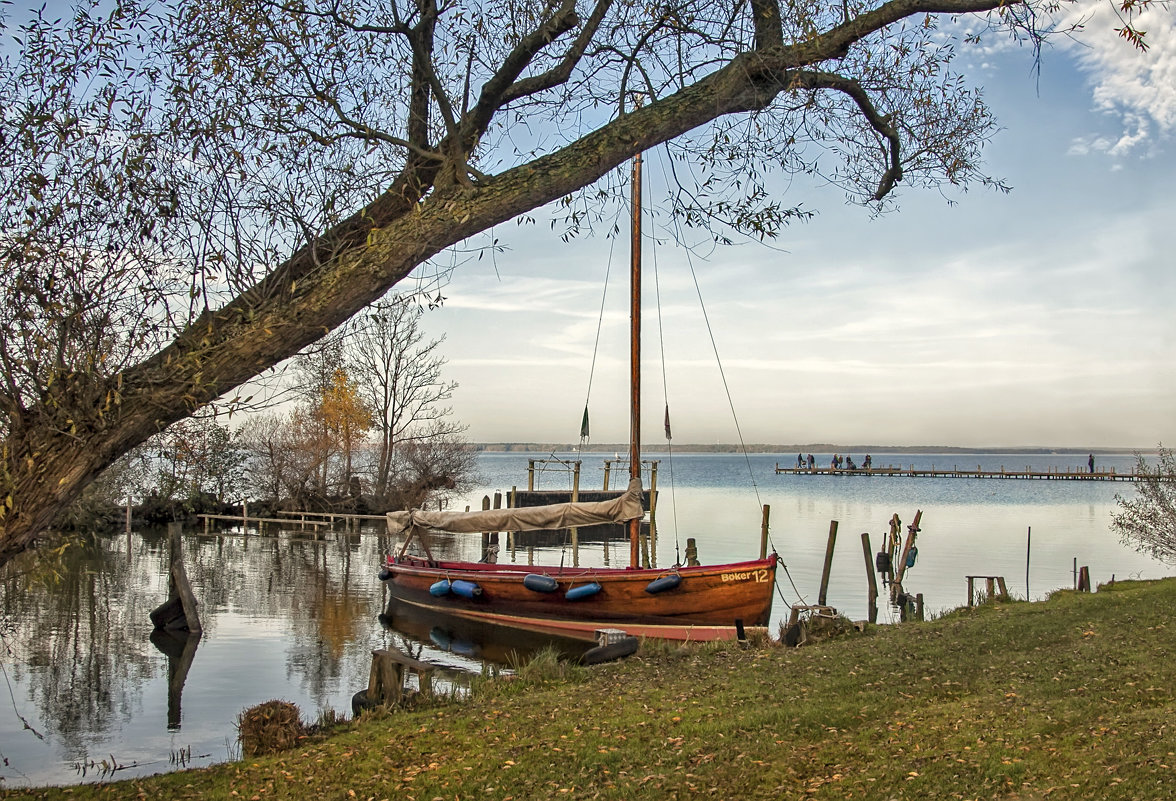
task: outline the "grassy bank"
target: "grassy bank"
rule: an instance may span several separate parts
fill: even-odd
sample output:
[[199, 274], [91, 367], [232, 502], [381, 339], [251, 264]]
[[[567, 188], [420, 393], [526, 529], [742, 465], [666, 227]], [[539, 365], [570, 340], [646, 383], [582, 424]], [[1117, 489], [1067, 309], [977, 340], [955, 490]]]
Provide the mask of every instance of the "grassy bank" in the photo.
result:
[[351, 724], [335, 736], [280, 755], [111, 785], [0, 793], [3, 798], [466, 799], [604, 798], [1027, 799], [1176, 799], [1176, 625], [1169, 620], [1176, 605], [1176, 578], [1159, 582], [1121, 583], [1092, 595], [1064, 592], [1041, 604], [1011, 603], [958, 611], [932, 622], [881, 628], [802, 649], [650, 646], [628, 661], [586, 669], [536, 666], [526, 677], [481, 685], [473, 699]]

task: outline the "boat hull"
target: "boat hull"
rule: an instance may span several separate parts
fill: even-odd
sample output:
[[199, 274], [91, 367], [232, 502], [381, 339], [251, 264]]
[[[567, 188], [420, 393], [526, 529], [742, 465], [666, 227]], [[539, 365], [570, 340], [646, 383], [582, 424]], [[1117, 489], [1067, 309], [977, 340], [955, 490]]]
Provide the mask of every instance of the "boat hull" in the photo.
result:
[[[766, 628], [770, 617], [777, 561], [774, 555], [765, 559], [720, 565], [685, 567], [672, 570], [600, 568], [550, 568], [458, 562], [430, 562], [413, 557], [388, 563], [382, 573], [391, 591], [400, 601], [469, 619], [594, 641], [597, 628], [620, 628], [633, 635], [665, 639], [703, 641], [736, 638], [741, 625], [744, 631]], [[443, 580], [474, 582], [481, 592], [471, 598], [430, 595], [430, 587]], [[524, 577], [531, 572], [555, 579], [556, 590], [540, 593], [524, 585]], [[598, 591], [574, 601], [566, 597], [568, 591], [594, 583], [601, 585]], [[663, 581], [668, 575], [679, 575], [679, 583]]]

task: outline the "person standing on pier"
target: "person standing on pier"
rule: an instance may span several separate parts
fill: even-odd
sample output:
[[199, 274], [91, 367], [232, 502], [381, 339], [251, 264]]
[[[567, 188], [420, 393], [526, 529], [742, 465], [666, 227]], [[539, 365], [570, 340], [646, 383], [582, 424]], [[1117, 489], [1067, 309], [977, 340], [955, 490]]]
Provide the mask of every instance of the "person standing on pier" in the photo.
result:
[[814, 455], [810, 453], [807, 459], [808, 468], [812, 471], [815, 467], [815, 460]]
[[802, 454], [798, 453], [797, 458], [797, 468], [802, 468], [804, 465], [804, 460]]
[[1092, 452], [1088, 458], [1088, 462], [1089, 472], [1092, 473], [1094, 472], [1094, 458]]

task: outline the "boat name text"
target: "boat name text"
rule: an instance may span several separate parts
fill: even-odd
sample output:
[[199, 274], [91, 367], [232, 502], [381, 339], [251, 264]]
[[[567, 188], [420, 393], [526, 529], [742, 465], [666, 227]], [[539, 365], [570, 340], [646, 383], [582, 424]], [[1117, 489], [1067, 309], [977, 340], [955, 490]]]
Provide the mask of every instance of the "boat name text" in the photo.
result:
[[753, 580], [758, 583], [768, 582], [768, 571], [764, 569], [749, 571], [725, 573], [721, 573], [721, 580], [725, 582], [746, 581]]

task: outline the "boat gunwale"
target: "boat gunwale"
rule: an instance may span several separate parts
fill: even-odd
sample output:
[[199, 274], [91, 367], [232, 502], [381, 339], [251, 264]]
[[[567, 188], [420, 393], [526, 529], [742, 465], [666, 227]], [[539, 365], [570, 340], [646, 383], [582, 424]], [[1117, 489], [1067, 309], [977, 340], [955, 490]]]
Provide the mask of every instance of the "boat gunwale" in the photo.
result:
[[686, 576], [703, 576], [763, 569], [773, 570], [780, 559], [774, 552], [763, 558], [729, 563], [657, 568], [611, 567], [581, 567], [499, 564], [457, 561], [434, 561], [415, 556], [388, 562], [387, 569], [394, 572], [413, 572], [424, 575], [433, 574], [444, 576], [450, 573], [459, 573], [464, 576], [481, 575], [493, 577], [510, 578], [532, 573], [559, 578], [574, 578], [598, 576], [613, 580], [622, 579], [639, 579], [674, 574]]

